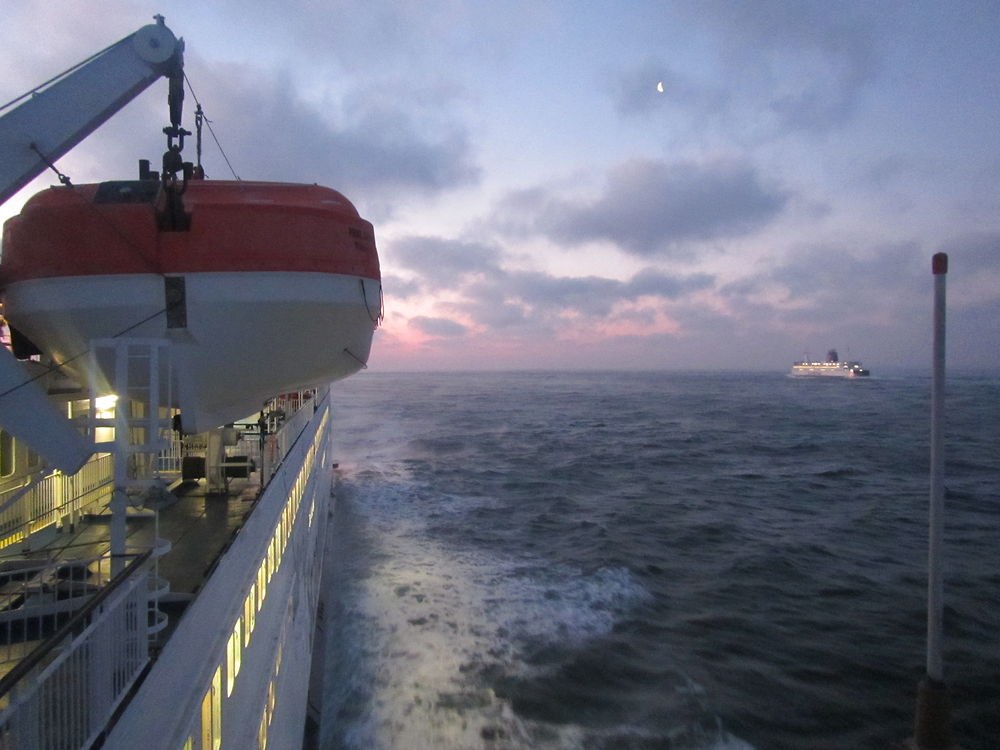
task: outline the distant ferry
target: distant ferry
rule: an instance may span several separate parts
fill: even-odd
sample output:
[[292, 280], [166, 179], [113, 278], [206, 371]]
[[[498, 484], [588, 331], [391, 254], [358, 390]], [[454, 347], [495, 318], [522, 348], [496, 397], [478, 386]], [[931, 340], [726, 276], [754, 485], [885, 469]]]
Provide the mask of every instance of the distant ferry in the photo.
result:
[[790, 375], [798, 376], [866, 377], [870, 374], [869, 370], [863, 368], [860, 362], [850, 361], [840, 361], [836, 349], [832, 349], [828, 352], [826, 361], [820, 362], [800, 361], [793, 364]]

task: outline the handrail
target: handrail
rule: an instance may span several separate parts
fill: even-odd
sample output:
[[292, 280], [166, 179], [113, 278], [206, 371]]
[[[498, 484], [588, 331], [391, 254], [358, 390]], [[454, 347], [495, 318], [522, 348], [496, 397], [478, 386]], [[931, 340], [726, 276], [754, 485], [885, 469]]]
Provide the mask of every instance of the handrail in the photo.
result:
[[[109, 493], [112, 482], [110, 453], [96, 453], [75, 474], [67, 475], [56, 472], [32, 480], [19, 487], [2, 490], [0, 494], [14, 493], [0, 502], [0, 546], [9, 546], [2, 543], [21, 533], [22, 539], [50, 523], [55, 522], [57, 516], [82, 508], [86, 497], [88, 503], [93, 501], [93, 494], [102, 491]], [[6, 526], [12, 517], [17, 525]]]
[[87, 618], [121, 585], [132, 576], [135, 570], [150, 558], [153, 550], [147, 550], [136, 557], [131, 564], [116, 575], [85, 605], [78, 610], [50, 637], [41, 643], [11, 669], [0, 681], [0, 702], [10, 690], [44, 660], [47, 655], [67, 636], [71, 634], [81, 621]]

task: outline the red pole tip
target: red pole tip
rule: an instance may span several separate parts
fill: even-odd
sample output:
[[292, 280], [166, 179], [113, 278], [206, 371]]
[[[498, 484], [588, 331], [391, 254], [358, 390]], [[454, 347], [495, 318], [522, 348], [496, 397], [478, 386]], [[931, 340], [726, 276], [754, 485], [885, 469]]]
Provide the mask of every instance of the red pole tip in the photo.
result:
[[935, 275], [939, 275], [946, 274], [948, 270], [948, 257], [946, 253], [936, 253], [932, 258], [932, 273]]

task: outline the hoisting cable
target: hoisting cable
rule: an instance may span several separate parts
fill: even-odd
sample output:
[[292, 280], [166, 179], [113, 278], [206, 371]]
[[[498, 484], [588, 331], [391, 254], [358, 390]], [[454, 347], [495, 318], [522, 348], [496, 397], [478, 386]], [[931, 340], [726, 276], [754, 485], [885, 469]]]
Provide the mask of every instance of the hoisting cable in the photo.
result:
[[[196, 112], [202, 116], [215, 143], [235, 180], [240, 182], [241, 179], [234, 169], [230, 161], [212, 127], [211, 120], [205, 117], [199, 100], [185, 71], [184, 74], [184, 79], [191, 94], [196, 103], [197, 107]], [[201, 143], [200, 134], [200, 128], [199, 126], [198, 149], [199, 166], [200, 164]], [[201, 124], [196, 118], [196, 123]]]
[[66, 186], [73, 187], [70, 178], [59, 170], [52, 161], [51, 161], [40, 151], [35, 142], [31, 142], [28, 147], [35, 152], [38, 156], [58, 177], [60, 183]]

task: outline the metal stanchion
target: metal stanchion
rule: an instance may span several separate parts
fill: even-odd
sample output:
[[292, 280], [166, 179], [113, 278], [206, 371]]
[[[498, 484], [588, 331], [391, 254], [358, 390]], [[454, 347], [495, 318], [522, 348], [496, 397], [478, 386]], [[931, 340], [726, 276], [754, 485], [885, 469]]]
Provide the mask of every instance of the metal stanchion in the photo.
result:
[[905, 745], [912, 750], [957, 750], [951, 739], [950, 716], [950, 701], [944, 680], [942, 651], [943, 607], [942, 537], [944, 504], [944, 441], [946, 276], [948, 268], [948, 259], [946, 253], [936, 253], [931, 261], [934, 278], [933, 348], [932, 363], [930, 497], [928, 561], [927, 663], [925, 676], [918, 685], [914, 736]]

